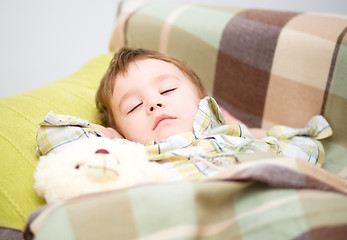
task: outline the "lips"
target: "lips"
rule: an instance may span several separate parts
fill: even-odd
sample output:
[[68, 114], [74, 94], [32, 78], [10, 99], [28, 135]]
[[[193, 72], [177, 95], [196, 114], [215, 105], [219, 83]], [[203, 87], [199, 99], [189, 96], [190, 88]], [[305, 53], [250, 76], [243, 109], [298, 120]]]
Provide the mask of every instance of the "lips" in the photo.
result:
[[163, 121], [171, 119], [177, 119], [168, 115], [161, 115], [157, 117], [156, 116], [155, 122], [153, 128], [153, 130], [155, 130], [159, 124]]

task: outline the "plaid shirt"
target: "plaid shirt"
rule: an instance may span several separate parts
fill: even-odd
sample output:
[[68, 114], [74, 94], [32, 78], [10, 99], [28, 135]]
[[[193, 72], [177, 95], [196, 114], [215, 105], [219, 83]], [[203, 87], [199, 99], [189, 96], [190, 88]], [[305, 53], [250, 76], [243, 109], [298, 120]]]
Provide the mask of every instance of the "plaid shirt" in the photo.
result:
[[[241, 156], [256, 152], [270, 152], [276, 154], [283, 154], [292, 157], [299, 158], [320, 166], [324, 160], [324, 148], [318, 140], [331, 136], [332, 131], [326, 120], [321, 116], [314, 116], [304, 129], [295, 129], [283, 126], [276, 126], [270, 129], [264, 137], [260, 140], [255, 139], [245, 125], [239, 124], [226, 125], [225, 119], [213, 97], [207, 97], [201, 100], [193, 126], [194, 131], [175, 135], [163, 140], [158, 141], [154, 140], [145, 146], [149, 160], [160, 162], [169, 172], [173, 180], [200, 180], [213, 175], [231, 164], [237, 163]], [[50, 111], [40, 125], [37, 137], [37, 154], [43, 155], [53, 151], [57, 151], [68, 145], [68, 143], [82, 138], [97, 137], [103, 137], [102, 133], [92, 127], [88, 121], [75, 117], [63, 115], [56, 115]]]

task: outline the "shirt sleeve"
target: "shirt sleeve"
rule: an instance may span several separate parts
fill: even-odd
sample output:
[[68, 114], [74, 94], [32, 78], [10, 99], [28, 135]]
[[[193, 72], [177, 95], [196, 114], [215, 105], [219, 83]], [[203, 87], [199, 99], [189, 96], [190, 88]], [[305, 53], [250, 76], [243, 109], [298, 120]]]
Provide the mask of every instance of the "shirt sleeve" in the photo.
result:
[[57, 115], [51, 110], [46, 116], [39, 124], [38, 132], [36, 138], [37, 145], [36, 152], [38, 156], [44, 155], [51, 152], [55, 152], [59, 151], [64, 148], [66, 144], [79, 139], [94, 137], [103, 137], [102, 133], [93, 127], [89, 121], [76, 117], [65, 115]]
[[268, 136], [275, 137], [278, 141], [282, 151], [284, 155], [305, 160], [313, 164], [320, 166], [323, 164], [325, 156], [324, 148], [322, 144], [319, 140], [324, 139], [330, 137], [333, 133], [332, 129], [326, 119], [320, 115], [316, 115], [318, 116], [313, 116], [304, 128], [299, 128], [297, 129], [285, 126], [279, 125], [272, 127], [267, 133]]

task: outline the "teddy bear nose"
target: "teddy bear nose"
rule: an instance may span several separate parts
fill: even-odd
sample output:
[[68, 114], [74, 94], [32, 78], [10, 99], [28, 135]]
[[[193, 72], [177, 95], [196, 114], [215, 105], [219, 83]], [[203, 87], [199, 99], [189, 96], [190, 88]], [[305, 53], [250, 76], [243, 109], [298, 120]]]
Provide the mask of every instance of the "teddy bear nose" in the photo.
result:
[[87, 178], [93, 182], [104, 182], [115, 181], [119, 176], [119, 164], [117, 160], [108, 150], [101, 148], [95, 151], [93, 156], [90, 156], [85, 163], [82, 169], [85, 174], [86, 174]]
[[97, 150], [96, 150], [95, 154], [110, 154], [108, 153], [110, 152], [105, 149], [99, 149]]

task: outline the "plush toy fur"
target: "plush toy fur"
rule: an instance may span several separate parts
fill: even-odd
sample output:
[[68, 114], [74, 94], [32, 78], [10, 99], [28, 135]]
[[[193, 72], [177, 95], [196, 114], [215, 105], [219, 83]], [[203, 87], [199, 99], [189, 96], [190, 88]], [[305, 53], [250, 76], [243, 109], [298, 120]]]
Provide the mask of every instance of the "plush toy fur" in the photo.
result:
[[99, 137], [75, 141], [59, 152], [41, 156], [34, 175], [35, 181], [35, 188], [39, 194], [45, 198], [48, 203], [59, 200], [64, 200], [85, 194], [124, 188], [135, 185], [153, 182], [162, 182], [168, 179], [166, 171], [160, 167], [158, 163], [148, 162], [144, 146], [138, 143], [134, 143], [126, 140], [114, 140]]

